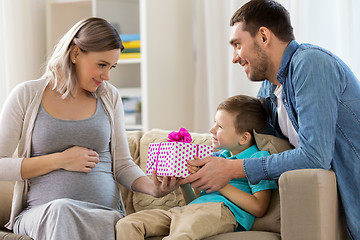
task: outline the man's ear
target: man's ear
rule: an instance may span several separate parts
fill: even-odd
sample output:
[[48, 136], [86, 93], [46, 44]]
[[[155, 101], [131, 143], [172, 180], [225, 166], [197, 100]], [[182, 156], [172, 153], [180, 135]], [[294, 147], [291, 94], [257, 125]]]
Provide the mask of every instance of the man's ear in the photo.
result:
[[249, 132], [246, 132], [242, 133], [242, 135], [240, 139], [240, 145], [244, 145], [250, 142], [252, 138], [252, 136]]
[[262, 27], [259, 28], [258, 32], [258, 36], [260, 41], [264, 46], [269, 44], [271, 39], [271, 31], [267, 28], [262, 26]]

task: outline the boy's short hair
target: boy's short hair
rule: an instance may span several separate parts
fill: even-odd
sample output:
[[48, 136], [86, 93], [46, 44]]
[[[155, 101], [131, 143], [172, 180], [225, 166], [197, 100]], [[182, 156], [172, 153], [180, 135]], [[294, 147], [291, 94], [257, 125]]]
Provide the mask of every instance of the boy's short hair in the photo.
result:
[[253, 128], [259, 133], [263, 133], [267, 127], [268, 119], [268, 114], [262, 100], [252, 97], [244, 95], [236, 95], [226, 99], [226, 100], [219, 104], [217, 111], [222, 110], [227, 111], [227, 112], [235, 115], [235, 121], [234, 125], [237, 133], [250, 132], [253, 136]]

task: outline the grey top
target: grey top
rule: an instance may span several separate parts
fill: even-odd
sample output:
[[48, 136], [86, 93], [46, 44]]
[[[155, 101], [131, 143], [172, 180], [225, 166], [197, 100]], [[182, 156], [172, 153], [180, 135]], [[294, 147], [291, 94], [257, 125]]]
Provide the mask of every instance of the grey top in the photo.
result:
[[99, 204], [113, 209], [120, 210], [120, 193], [118, 187], [113, 177], [110, 150], [110, 142], [111, 128], [109, 118], [105, 111], [101, 100], [98, 100], [95, 114], [91, 117], [87, 119], [74, 121], [57, 119], [48, 114], [41, 104], [35, 122], [32, 139], [31, 157], [39, 156], [63, 151], [73, 146], [80, 146], [95, 150], [99, 155], [100, 162], [94, 167], [90, 173], [68, 171], [60, 169], [41, 176], [30, 179], [30, 186], [28, 202], [28, 208], [43, 204], [56, 199], [66, 198]]
[[[9, 222], [4, 226], [11, 231], [12, 229], [15, 217], [21, 213], [26, 207], [28, 196], [28, 179], [23, 179], [21, 175], [21, 169], [23, 158], [30, 158], [34, 124], [36, 119], [44, 92], [49, 83], [50, 79], [45, 78], [35, 80], [27, 81], [21, 83], [14, 87], [4, 103], [0, 113], [0, 181], [16, 181], [13, 193], [11, 210]], [[146, 176], [139, 166], [135, 164], [130, 154], [125, 127], [124, 118], [124, 110], [120, 94], [117, 88], [106, 81], [102, 83], [106, 87], [106, 92], [100, 96], [102, 102], [111, 122], [111, 155], [114, 179], [123, 186], [130, 190], [135, 180]], [[122, 210], [125, 211], [123, 202], [121, 201]]]

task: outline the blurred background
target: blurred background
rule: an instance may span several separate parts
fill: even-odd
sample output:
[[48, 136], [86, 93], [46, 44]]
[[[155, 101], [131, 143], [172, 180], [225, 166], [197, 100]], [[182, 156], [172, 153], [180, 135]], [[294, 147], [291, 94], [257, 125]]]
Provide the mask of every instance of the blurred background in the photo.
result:
[[[137, 48], [138, 54], [119, 59], [119, 66], [112, 75], [111, 83], [118, 87], [127, 105], [126, 125], [128, 130], [145, 130], [156, 128], [175, 130], [185, 126], [189, 131], [207, 132], [212, 124], [217, 105], [228, 96], [239, 94], [246, 94], [256, 96], [260, 84], [248, 81], [241, 66], [232, 64], [232, 50], [229, 44], [229, 21], [232, 15], [247, 0], [0, 0], [0, 109], [13, 87], [24, 81], [38, 78], [42, 75], [46, 60], [58, 38], [76, 22], [84, 17], [97, 16], [107, 19], [124, 35], [137, 34], [141, 43]], [[296, 39], [300, 43], [306, 42], [322, 46], [336, 54], [348, 64], [358, 78], [360, 77], [360, 47], [356, 40], [360, 38], [360, 0], [278, 0], [289, 10]]]

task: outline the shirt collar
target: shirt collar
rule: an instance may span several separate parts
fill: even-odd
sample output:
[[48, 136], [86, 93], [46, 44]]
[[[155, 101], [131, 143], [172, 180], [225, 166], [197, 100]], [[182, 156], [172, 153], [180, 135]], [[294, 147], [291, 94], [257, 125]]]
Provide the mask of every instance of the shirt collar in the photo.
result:
[[223, 150], [220, 155], [220, 157], [226, 158], [229, 159], [240, 159], [247, 158], [255, 153], [259, 151], [259, 150], [256, 145], [252, 145], [252, 146], [237, 154], [238, 155], [231, 156], [231, 152], [228, 150]]
[[277, 74], [277, 78], [280, 84], [283, 84], [283, 81], [287, 75], [288, 71], [288, 67], [291, 59], [295, 51], [298, 49], [299, 45], [295, 40], [292, 40], [288, 45], [285, 50], [283, 54], [279, 70]]

